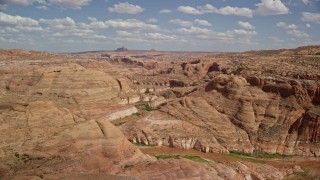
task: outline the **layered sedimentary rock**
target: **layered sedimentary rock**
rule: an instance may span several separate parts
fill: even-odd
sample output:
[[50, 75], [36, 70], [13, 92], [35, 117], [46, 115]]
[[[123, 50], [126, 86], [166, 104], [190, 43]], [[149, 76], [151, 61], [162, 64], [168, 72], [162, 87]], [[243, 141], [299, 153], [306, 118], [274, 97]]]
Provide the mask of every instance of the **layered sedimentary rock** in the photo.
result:
[[[128, 141], [150, 145], [176, 147], [187, 149], [193, 148], [205, 152], [218, 152], [227, 153], [231, 150], [247, 152], [259, 151], [292, 155], [319, 156], [319, 86], [316, 65], [313, 61], [305, 60], [310, 64], [310, 72], [292, 73], [292, 69], [302, 70], [301, 65], [296, 65], [301, 59], [294, 61], [285, 57], [280, 61], [272, 59], [270, 64], [265, 57], [259, 59], [259, 63], [252, 63], [256, 56], [254, 52], [201, 57], [200, 55], [160, 53], [156, 54], [150, 53], [145, 57], [135, 53], [116, 58], [112, 53], [107, 58], [84, 60], [91, 55], [80, 56], [48, 54], [39, 57], [50, 56], [49, 60], [33, 60], [37, 55], [27, 52], [22, 52], [31, 60], [25, 60], [18, 56], [8, 61], [0, 60], [0, 178], [8, 179], [13, 178], [65, 178], [69, 179], [102, 178], [178, 179], [198, 178], [207, 179], [281, 179], [293, 170], [289, 168], [280, 170], [268, 165], [243, 162], [210, 162], [201, 164], [185, 159], [176, 158], [168, 160], [159, 160], [143, 153]], [[278, 67], [283, 62], [288, 62], [288, 71], [281, 71]], [[120, 120], [119, 129], [109, 122], [116, 119]], [[53, 57], [63, 58], [67, 57], [72, 59], [52, 60]], [[176, 60], [167, 61], [170, 56]], [[149, 57], [156, 58], [149, 61]]]
[[[318, 137], [319, 139], [319, 119], [318, 112], [319, 108], [315, 108], [307, 112], [298, 101], [299, 99], [293, 95], [283, 98], [278, 94], [266, 92], [256, 86], [250, 86], [244, 77], [225, 75], [218, 75], [203, 89], [196, 92], [189, 96], [172, 101], [160, 107], [160, 111], [167, 113], [173, 117], [174, 123], [164, 120], [155, 120], [151, 117], [147, 117], [136, 122], [137, 126], [141, 127], [142, 134], [148, 134], [142, 140], [137, 133], [134, 140], [155, 144], [160, 144], [187, 148], [193, 148], [208, 152], [213, 151], [223, 152], [230, 150], [249, 152], [256, 150], [272, 153], [313, 156], [319, 156]], [[161, 131], [169, 131], [169, 133], [162, 133]]]

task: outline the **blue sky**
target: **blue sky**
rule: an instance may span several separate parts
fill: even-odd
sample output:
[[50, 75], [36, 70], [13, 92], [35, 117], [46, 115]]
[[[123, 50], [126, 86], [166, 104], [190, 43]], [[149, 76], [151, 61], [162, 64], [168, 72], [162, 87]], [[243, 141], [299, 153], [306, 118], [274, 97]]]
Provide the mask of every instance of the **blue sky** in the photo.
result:
[[105, 0], [0, 0], [0, 48], [10, 49], [14, 48], [58, 52], [74, 52], [96, 50], [113, 50], [120, 46], [124, 46], [130, 49], [145, 50], [153, 49], [160, 50], [187, 51], [240, 51], [262, 49], [269, 49], [290, 48], [307, 45], [320, 45], [320, 0], [253, 0], [249, 1], [239, 0], [168, 0], [164, 1], [146, 0], [129, 0], [125, 1]]

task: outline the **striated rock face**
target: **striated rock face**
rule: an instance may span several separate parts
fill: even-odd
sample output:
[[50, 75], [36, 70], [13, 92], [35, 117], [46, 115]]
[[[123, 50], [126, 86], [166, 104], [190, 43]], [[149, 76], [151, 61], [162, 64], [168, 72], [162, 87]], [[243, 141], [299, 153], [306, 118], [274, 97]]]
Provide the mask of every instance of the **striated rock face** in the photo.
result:
[[117, 112], [114, 112], [107, 117], [107, 119], [112, 120], [110, 121], [126, 117], [138, 112], [137, 108], [135, 107], [131, 107], [126, 109], [115, 111]]
[[131, 141], [161, 146], [180, 147], [186, 149], [193, 148], [205, 152], [227, 152], [231, 150], [241, 151], [250, 153], [256, 150], [271, 153], [311, 156], [319, 156], [319, 122], [318, 107], [306, 112], [304, 107], [305, 103], [287, 89], [292, 86], [275, 86], [281, 89], [279, 93], [262, 88], [250, 85], [245, 78], [239, 76], [220, 74], [215, 77], [204, 88], [192, 93], [185, 97], [175, 99], [160, 106], [160, 112], [171, 115], [171, 120], [150, 116], [139, 120], [134, 123], [125, 125], [121, 127], [126, 135]]
[[20, 72], [12, 72], [1, 77], [1, 81], [4, 86], [0, 100], [0, 134], [1, 140], [0, 144], [1, 166], [5, 166], [1, 176], [16, 177], [36, 176], [41, 177], [53, 175], [55, 178], [64, 176], [68, 174], [75, 174], [84, 172], [91, 173], [107, 173], [114, 174], [120, 170], [123, 165], [156, 160], [143, 154], [135, 147], [129, 143], [120, 131], [110, 123], [106, 117], [118, 106], [111, 102], [117, 102], [117, 98], [120, 88], [116, 80], [102, 72], [86, 69], [76, 64], [66, 64], [61, 66], [52, 66], [39, 69], [35, 72], [30, 72], [25, 75], [18, 73], [25, 73], [27, 68]]
[[[126, 80], [121, 80], [121, 87], [118, 81], [102, 72], [86, 69], [76, 64], [65, 64], [58, 66], [43, 67], [35, 72], [30, 72], [23, 76], [27, 68], [20, 72], [3, 75], [0, 79], [2, 89], [0, 99], [0, 179], [90, 179], [94, 178], [111, 179], [148, 179], [152, 178], [169, 179], [223, 179], [228, 178], [235, 179], [242, 179], [248, 176], [247, 173], [237, 172], [235, 166], [221, 163], [203, 164], [184, 159], [157, 160], [153, 157], [143, 154], [138, 148], [131, 144], [118, 128], [113, 125], [108, 121], [138, 112], [136, 108], [129, 105], [119, 105], [121, 93], [131, 91], [128, 87], [122, 84]], [[147, 117], [141, 122], [150, 125], [162, 127], [158, 130], [166, 131], [171, 126], [180, 130], [183, 137], [186, 133], [182, 134], [187, 127], [189, 135], [193, 130], [202, 131], [197, 126], [180, 120], [154, 121]], [[200, 141], [190, 138], [183, 142], [169, 137], [168, 141], [162, 143], [174, 146], [182, 146], [187, 149], [195, 146], [208, 147], [209, 143], [217, 145], [217, 149], [225, 150], [218, 144], [214, 138], [205, 145], [201, 145]], [[136, 141], [143, 141], [150, 144], [154, 142], [161, 143], [163, 139], [154, 140], [147, 131], [143, 132], [145, 139], [137, 135]], [[263, 173], [258, 172], [256, 176], [263, 177]], [[163, 129], [162, 125], [169, 125]]]

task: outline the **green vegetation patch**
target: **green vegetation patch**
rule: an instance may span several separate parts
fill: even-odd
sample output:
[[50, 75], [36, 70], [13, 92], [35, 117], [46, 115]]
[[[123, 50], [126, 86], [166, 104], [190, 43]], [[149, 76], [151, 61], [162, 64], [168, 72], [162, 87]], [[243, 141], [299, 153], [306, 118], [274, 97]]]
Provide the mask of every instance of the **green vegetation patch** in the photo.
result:
[[208, 162], [208, 161], [198, 156], [186, 155], [171, 155], [155, 154], [157, 155], [153, 155], [158, 159], [164, 159], [179, 158], [183, 158], [191, 160], [196, 162], [203, 163]]
[[196, 162], [205, 163], [203, 162], [208, 162], [208, 161], [198, 156], [184, 155], [180, 156], [183, 158], [185, 158]]
[[287, 155], [275, 154], [271, 154], [263, 152], [260, 152], [256, 151], [251, 154], [237, 151], [229, 151], [231, 156], [242, 157], [249, 157], [256, 158], [273, 159], [275, 158], [279, 159], [283, 159], [289, 156]]
[[149, 111], [153, 111], [157, 110], [157, 109], [153, 107], [148, 105], [148, 102], [146, 102], [140, 101], [135, 104], [135, 105], [138, 109], [143, 110]]
[[147, 111], [153, 111], [157, 110], [157, 109], [148, 105], [145, 105], [143, 109]]
[[119, 123], [114, 123], [115, 127], [116, 125], [117, 127], [122, 125], [126, 123], [127, 122], [117, 122]]
[[156, 154], [157, 155], [153, 155], [158, 159], [168, 159], [175, 158], [179, 158], [179, 155], [170, 155]]
[[302, 168], [303, 172], [294, 173], [302, 177], [305, 177], [309, 175], [310, 171], [310, 169], [306, 168]]
[[148, 145], [141, 143], [133, 143], [134, 145], [142, 147], [153, 147], [155, 145]]

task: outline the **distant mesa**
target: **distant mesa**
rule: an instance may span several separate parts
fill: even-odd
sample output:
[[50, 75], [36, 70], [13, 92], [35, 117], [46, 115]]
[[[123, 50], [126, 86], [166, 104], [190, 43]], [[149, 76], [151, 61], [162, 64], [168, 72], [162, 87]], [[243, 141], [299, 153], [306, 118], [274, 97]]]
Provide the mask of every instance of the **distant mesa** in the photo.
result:
[[128, 49], [124, 47], [120, 47], [122, 48], [118, 48], [114, 51], [118, 52], [121, 52], [128, 51]]

